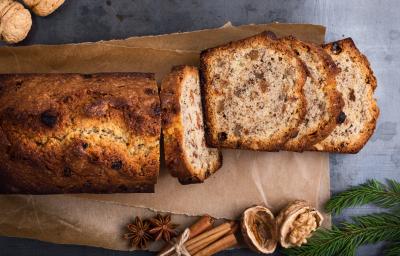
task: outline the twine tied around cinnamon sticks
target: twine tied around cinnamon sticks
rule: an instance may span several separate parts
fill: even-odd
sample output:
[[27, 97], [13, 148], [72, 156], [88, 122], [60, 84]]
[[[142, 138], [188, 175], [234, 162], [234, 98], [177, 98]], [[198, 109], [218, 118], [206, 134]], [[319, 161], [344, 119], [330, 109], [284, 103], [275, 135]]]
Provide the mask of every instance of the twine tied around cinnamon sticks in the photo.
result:
[[166, 256], [170, 255], [170, 253], [174, 252], [179, 256], [191, 256], [189, 252], [187, 250], [185, 246], [185, 242], [189, 240], [190, 236], [190, 229], [188, 228], [186, 228], [179, 238], [175, 239], [174, 240], [172, 246], [166, 251], [159, 254], [159, 256]]
[[175, 241], [175, 243], [164, 248], [158, 255], [161, 256], [181, 256], [179, 255], [188, 256], [208, 256], [237, 245], [235, 233], [238, 227], [237, 223], [233, 221], [225, 222], [213, 228], [214, 219], [206, 214], [198, 220], [195, 224], [185, 230]]

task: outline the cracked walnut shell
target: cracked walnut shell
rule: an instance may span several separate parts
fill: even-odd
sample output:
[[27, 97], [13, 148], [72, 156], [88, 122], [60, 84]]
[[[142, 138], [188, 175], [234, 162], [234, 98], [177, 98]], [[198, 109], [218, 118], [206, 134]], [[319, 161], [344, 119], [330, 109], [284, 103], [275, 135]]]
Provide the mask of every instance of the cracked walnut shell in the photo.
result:
[[27, 5], [36, 15], [41, 16], [47, 16], [52, 13], [57, 9], [63, 4], [65, 0], [23, 0], [26, 6]]
[[13, 0], [0, 0], [0, 39], [8, 43], [17, 43], [25, 39], [27, 35], [31, 28], [32, 22], [31, 15], [29, 11], [25, 9], [23, 5]]
[[271, 211], [267, 208], [262, 206], [254, 206], [244, 211], [241, 222], [241, 228], [243, 237], [245, 241], [249, 248], [256, 252], [265, 254], [272, 253], [275, 251], [277, 244], [277, 233], [275, 220], [274, 216]]
[[312, 207], [305, 201], [298, 200], [291, 203], [282, 210], [276, 219], [279, 230], [279, 236], [282, 247], [288, 248], [301, 245], [307, 243], [307, 239], [311, 237], [313, 232], [319, 227], [320, 227], [323, 221], [323, 217], [316, 209]]

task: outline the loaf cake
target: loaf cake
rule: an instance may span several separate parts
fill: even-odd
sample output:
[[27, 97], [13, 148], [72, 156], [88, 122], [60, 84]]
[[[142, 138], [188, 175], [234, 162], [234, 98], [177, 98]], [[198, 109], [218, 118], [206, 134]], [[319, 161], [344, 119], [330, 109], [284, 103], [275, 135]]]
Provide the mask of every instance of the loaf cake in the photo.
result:
[[302, 121], [306, 112], [306, 104], [303, 89], [307, 74], [305, 66], [292, 50], [280, 41], [269, 31], [246, 39], [203, 51], [201, 57], [202, 98], [204, 106], [207, 142], [212, 147], [235, 148], [275, 151], [281, 149], [290, 138], [297, 135], [299, 125]]
[[180, 66], [174, 68], [171, 73], [166, 76], [162, 82], [160, 95], [162, 110], [162, 126], [164, 145], [164, 153], [166, 165], [174, 177], [177, 177], [182, 184], [186, 184], [203, 182], [209, 176], [220, 168], [222, 164], [222, 157], [221, 152], [217, 149], [207, 147], [205, 141], [203, 114], [201, 102], [199, 75], [197, 68], [188, 66]]
[[340, 94], [336, 89], [336, 83], [335, 79], [338, 69], [330, 56], [319, 47], [310, 43], [303, 42], [293, 37], [281, 38], [281, 41], [291, 47], [307, 67], [308, 71], [307, 79], [304, 88], [304, 92], [307, 103], [307, 113], [302, 123], [300, 124], [297, 136], [289, 140], [284, 146], [284, 150], [293, 151], [302, 151], [307, 149], [311, 146], [327, 137], [333, 130], [336, 126], [336, 120], [342, 109], [343, 105], [343, 101]]
[[34, 74], [0, 75], [0, 192], [5, 193], [38, 194], [69, 193], [153, 192], [159, 170], [159, 144], [161, 129], [161, 110], [156, 81], [153, 74], [123, 73], [110, 73], [89, 75], [73, 74]]
[[373, 95], [377, 84], [374, 74], [367, 59], [357, 48], [351, 38], [347, 38], [342, 40], [330, 43], [323, 46], [324, 50], [329, 54], [341, 70], [336, 78], [337, 88], [343, 95], [344, 103], [343, 111], [339, 115], [337, 119], [337, 126], [327, 138], [313, 146], [312, 149], [319, 151], [346, 153], [357, 153], [365, 144], [373, 133], [375, 128], [377, 119], [379, 115], [379, 110]]

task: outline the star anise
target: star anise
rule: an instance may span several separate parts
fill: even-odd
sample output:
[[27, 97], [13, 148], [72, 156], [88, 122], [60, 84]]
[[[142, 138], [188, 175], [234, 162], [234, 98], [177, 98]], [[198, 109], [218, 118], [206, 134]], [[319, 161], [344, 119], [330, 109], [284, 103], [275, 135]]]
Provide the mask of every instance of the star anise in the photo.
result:
[[157, 214], [157, 216], [151, 219], [150, 220], [151, 224], [151, 228], [149, 232], [155, 236], [155, 241], [157, 241], [161, 239], [161, 238], [166, 242], [170, 242], [171, 238], [176, 236], [178, 232], [174, 229], [179, 226], [176, 224], [171, 223], [171, 215], [167, 215], [163, 216], [159, 214]]
[[136, 248], [139, 249], [145, 249], [147, 246], [147, 242], [153, 238], [149, 232], [150, 228], [150, 222], [146, 220], [142, 221], [139, 217], [135, 217], [134, 223], [128, 224], [127, 227], [129, 231], [128, 233], [124, 234], [124, 238], [130, 240], [131, 246]]

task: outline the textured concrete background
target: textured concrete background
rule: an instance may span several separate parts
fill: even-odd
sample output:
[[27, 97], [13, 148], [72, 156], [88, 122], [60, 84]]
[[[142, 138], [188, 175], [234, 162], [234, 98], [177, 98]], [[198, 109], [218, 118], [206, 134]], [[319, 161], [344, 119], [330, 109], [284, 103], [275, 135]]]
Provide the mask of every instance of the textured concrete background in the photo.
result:
[[[358, 155], [331, 155], [331, 188], [333, 192], [341, 191], [349, 186], [361, 183], [370, 177], [382, 180], [389, 178], [400, 180], [400, 103], [400, 80], [398, 76], [400, 60], [400, 1], [394, 0], [351, 0], [301, 0], [295, 1], [273, 0], [185, 0], [66, 0], [65, 4], [51, 16], [44, 18], [34, 17], [33, 28], [28, 37], [21, 45], [34, 44], [57, 44], [125, 38], [130, 36], [158, 34], [218, 27], [230, 21], [235, 25], [254, 23], [285, 22], [322, 24], [327, 27], [327, 41], [339, 39], [350, 36], [354, 39], [358, 46], [369, 58], [378, 80], [376, 95], [381, 112], [376, 132], [364, 149]], [[132, 253], [115, 252], [101, 249], [76, 246], [55, 245], [36, 241], [2, 237], [0, 241], [1, 255], [132, 255]], [[364, 207], [346, 211], [343, 216], [334, 218], [335, 222], [354, 214], [362, 214], [375, 211], [374, 207]], [[381, 255], [382, 245], [362, 247], [357, 255]], [[220, 254], [223, 255], [250, 255], [248, 251], [239, 250]], [[138, 253], [134, 255], [149, 255], [144, 253]]]

